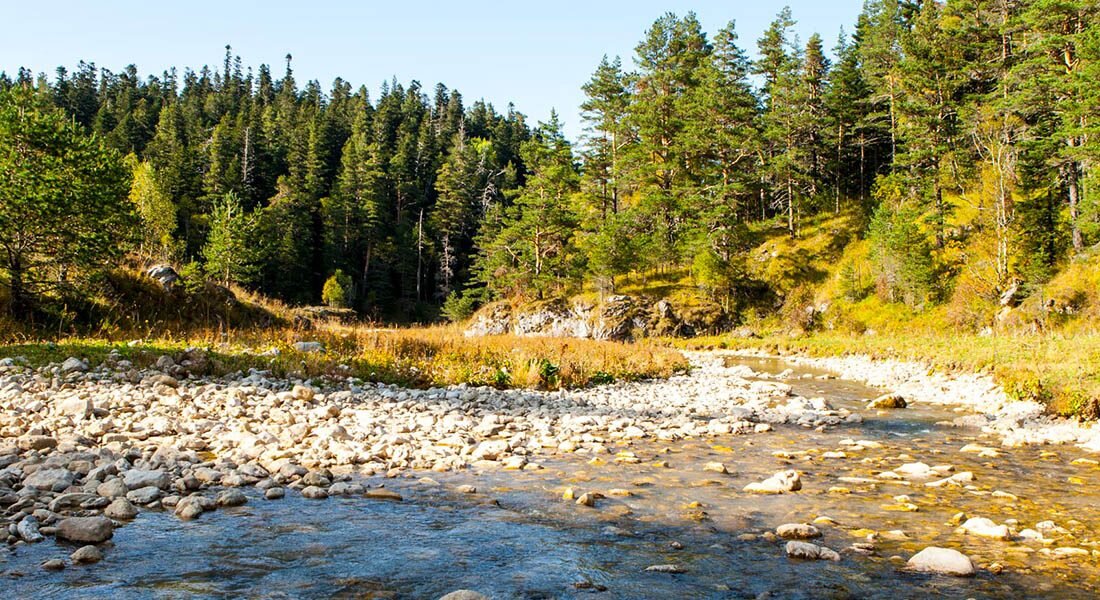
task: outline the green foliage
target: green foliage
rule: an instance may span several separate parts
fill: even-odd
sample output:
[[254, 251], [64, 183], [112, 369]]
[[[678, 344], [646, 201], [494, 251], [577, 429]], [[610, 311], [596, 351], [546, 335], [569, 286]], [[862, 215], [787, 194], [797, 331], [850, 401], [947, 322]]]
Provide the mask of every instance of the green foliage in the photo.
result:
[[29, 295], [66, 286], [87, 271], [101, 269], [122, 257], [134, 235], [135, 217], [133, 207], [128, 201], [129, 176], [117, 153], [107, 148], [98, 136], [84, 134], [65, 114], [28, 89], [0, 90], [0, 191], [0, 268], [6, 271], [13, 315], [21, 316], [28, 309]]
[[338, 268], [326, 281], [322, 290], [322, 302], [328, 306], [336, 308], [348, 308], [352, 303], [354, 295], [353, 283], [350, 277]]
[[442, 306], [441, 311], [444, 318], [453, 323], [459, 323], [469, 319], [484, 302], [484, 288], [476, 288], [471, 290], [461, 291], [455, 290], [450, 293]]
[[931, 245], [927, 237], [921, 230], [918, 224], [922, 215], [917, 210], [909, 208], [892, 209], [885, 202], [875, 212], [870, 225], [869, 235], [872, 245], [871, 256], [877, 267], [878, 276], [876, 286], [880, 296], [891, 302], [899, 301], [911, 306], [919, 307], [934, 299], [936, 291], [936, 272]]
[[235, 193], [228, 193], [215, 204], [211, 217], [211, 230], [203, 250], [206, 273], [225, 286], [234, 283], [250, 283], [256, 275], [256, 255], [252, 237], [255, 224], [253, 217], [245, 211]]

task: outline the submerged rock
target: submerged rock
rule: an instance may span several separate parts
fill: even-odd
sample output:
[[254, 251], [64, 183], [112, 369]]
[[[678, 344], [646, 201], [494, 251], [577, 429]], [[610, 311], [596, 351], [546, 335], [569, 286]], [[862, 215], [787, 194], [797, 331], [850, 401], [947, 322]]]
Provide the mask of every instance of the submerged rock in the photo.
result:
[[788, 492], [799, 491], [802, 487], [800, 477], [797, 471], [791, 470], [776, 473], [764, 481], [751, 483], [744, 487], [743, 491], [752, 493], [771, 494], [780, 494]]

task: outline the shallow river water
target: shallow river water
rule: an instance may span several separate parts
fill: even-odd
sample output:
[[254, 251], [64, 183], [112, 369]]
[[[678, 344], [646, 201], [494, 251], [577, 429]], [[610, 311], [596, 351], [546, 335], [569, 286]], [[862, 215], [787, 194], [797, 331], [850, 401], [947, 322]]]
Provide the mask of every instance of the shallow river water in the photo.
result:
[[[789, 382], [797, 393], [862, 413], [866, 420], [821, 431], [783, 425], [768, 433], [699, 440], [623, 444], [624, 455], [546, 457], [540, 471], [428, 474], [384, 482], [404, 496], [404, 502], [361, 499], [305, 500], [295, 493], [275, 502], [250, 491], [247, 506], [208, 513], [193, 522], [182, 522], [167, 512], [143, 512], [133, 523], [118, 529], [102, 563], [52, 573], [41, 570], [40, 562], [72, 552], [53, 540], [0, 553], [0, 589], [3, 598], [315, 598], [434, 598], [457, 589], [474, 589], [495, 598], [1015, 598], [1020, 597], [1091, 598], [1100, 593], [1100, 567], [1093, 549], [1100, 548], [1100, 469], [1086, 461], [1091, 455], [1068, 445], [1004, 450], [993, 436], [936, 424], [958, 416], [950, 407], [920, 405], [882, 413], [866, 410], [864, 400], [882, 393], [852, 382], [819, 379], [820, 372], [797, 368]], [[1018, 531], [1048, 520], [1068, 531], [1050, 544], [995, 540], [957, 533], [951, 517], [961, 512], [1002, 523], [1015, 518]], [[813, 541], [842, 552], [841, 562], [787, 560], [781, 542], [766, 534], [782, 524], [815, 521], [825, 537]], [[980, 572], [973, 579], [906, 573], [903, 560], [928, 545], [956, 548], [972, 557]], [[928, 488], [923, 479], [886, 481], [877, 474], [913, 462], [950, 466], [976, 476], [967, 486]], [[751, 495], [740, 489], [788, 467], [802, 473], [803, 490], [779, 496]], [[562, 499], [565, 488], [605, 494], [591, 509]], [[760, 373], [779, 373], [788, 365], [767, 359], [738, 359]], [[645, 572], [647, 565], [676, 564], [684, 574]], [[874, 543], [871, 556], [849, 551], [853, 543]], [[724, 462], [730, 474], [704, 471], [704, 463]], [[997, 449], [982, 456], [961, 449], [974, 444]], [[462, 494], [453, 490], [460, 484], [476, 485], [478, 494]], [[1059, 556], [1058, 547], [1080, 548], [1079, 556]], [[824, 452], [843, 452], [846, 457], [824, 458]]]

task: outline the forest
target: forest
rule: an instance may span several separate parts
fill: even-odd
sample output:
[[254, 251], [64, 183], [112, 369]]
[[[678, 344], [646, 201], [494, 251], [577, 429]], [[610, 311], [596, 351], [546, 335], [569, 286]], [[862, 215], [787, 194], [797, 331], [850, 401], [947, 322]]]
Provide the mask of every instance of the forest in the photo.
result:
[[[0, 76], [0, 167], [18, 175], [33, 151], [55, 156], [80, 150], [97, 166], [84, 177], [59, 171], [0, 182], [0, 268], [6, 272], [13, 308], [86, 280], [75, 273], [128, 262], [177, 264], [182, 274], [245, 287], [289, 303], [343, 305], [378, 320], [417, 321], [466, 317], [480, 304], [500, 298], [538, 300], [592, 290], [611, 294], [628, 278], [684, 270], [697, 288], [734, 315], [757, 305], [777, 308], [802, 292], [755, 281], [750, 265], [762, 231], [800, 240], [807, 225], [840, 214], [856, 225], [836, 263], [837, 296], [855, 302], [868, 297], [916, 311], [951, 305], [959, 325], [984, 327], [1005, 295], [1026, 298], [1100, 240], [1095, 184], [1100, 143], [1092, 133], [1100, 110], [1100, 3], [1084, 0], [868, 0], [852, 29], [829, 42], [816, 34], [803, 41], [794, 34], [795, 15], [783, 8], [750, 52], [732, 23], [709, 35], [694, 14], [664, 14], [644, 33], [631, 58], [603, 57], [584, 87], [584, 137], [568, 141], [557, 115], [534, 125], [511, 104], [502, 110], [439, 84], [386, 82], [377, 96], [340, 78], [327, 90], [315, 79], [299, 86], [289, 53], [278, 78], [269, 64], [252, 71], [226, 45], [223, 65], [144, 76], [132, 64], [116, 73], [86, 62], [49, 76], [21, 70]], [[55, 208], [14, 200], [36, 184], [72, 181], [65, 203], [53, 192], [36, 195]], [[68, 211], [68, 224], [46, 230], [58, 210]]]

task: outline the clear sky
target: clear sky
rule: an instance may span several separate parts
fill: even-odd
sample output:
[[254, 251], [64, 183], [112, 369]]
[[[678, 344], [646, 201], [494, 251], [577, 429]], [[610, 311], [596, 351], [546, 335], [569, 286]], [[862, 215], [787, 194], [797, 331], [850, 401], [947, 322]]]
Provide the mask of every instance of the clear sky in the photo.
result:
[[[632, 66], [633, 49], [651, 23], [667, 10], [681, 14], [693, 9], [710, 35], [734, 19], [744, 48], [753, 53], [757, 39], [784, 4], [758, 1], [673, 0], [512, 2], [404, 0], [349, 2], [160, 0], [3, 0], [0, 4], [4, 32], [0, 37], [0, 71], [14, 72], [21, 66], [52, 75], [59, 64], [72, 68], [81, 59], [115, 71], [133, 63], [143, 75], [158, 74], [170, 66], [198, 68], [208, 63], [212, 68], [221, 65], [227, 43], [248, 67], [268, 63], [276, 76], [282, 75], [284, 56], [291, 52], [297, 82], [318, 79], [326, 90], [336, 76], [376, 92], [381, 82], [396, 76], [399, 81], [419, 80], [427, 90], [440, 82], [463, 93], [467, 103], [483, 97], [502, 111], [510, 100], [533, 120], [543, 120], [557, 107], [572, 138], [581, 133], [576, 109], [583, 97], [580, 89], [604, 54], [622, 56], [626, 66]], [[842, 26], [850, 32], [863, 0], [790, 0], [801, 40], [817, 31], [831, 49]]]

